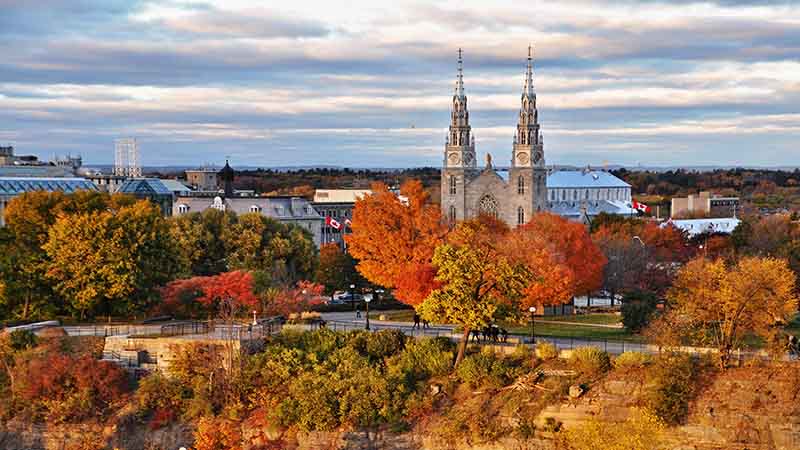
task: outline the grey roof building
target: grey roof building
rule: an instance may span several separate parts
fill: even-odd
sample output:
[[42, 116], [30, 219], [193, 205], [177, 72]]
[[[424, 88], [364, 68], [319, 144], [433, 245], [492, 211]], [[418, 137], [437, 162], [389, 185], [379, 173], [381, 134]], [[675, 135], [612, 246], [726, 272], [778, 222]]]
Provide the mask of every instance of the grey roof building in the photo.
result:
[[0, 177], [0, 226], [4, 226], [5, 222], [4, 218], [6, 205], [12, 199], [24, 193], [36, 191], [57, 192], [71, 193], [80, 190], [85, 190], [96, 191], [97, 187], [91, 182], [85, 179], [81, 178], [29, 177]]
[[324, 219], [314, 208], [310, 202], [303, 198], [286, 196], [277, 197], [239, 196], [225, 197], [219, 194], [203, 192], [192, 192], [187, 195], [178, 195], [175, 199], [172, 211], [173, 215], [179, 215], [194, 212], [201, 212], [211, 208], [220, 210], [233, 212], [237, 214], [256, 213], [269, 217], [284, 223], [296, 225], [308, 230], [313, 234], [315, 246], [319, 246], [322, 241], [322, 226]]
[[590, 218], [601, 213], [628, 215], [636, 215], [637, 211], [632, 208], [631, 185], [610, 173], [604, 171], [585, 169], [587, 170], [569, 170], [555, 171], [548, 174], [547, 181], [547, 205], [549, 210], [554, 213], [573, 220], [588, 222]]

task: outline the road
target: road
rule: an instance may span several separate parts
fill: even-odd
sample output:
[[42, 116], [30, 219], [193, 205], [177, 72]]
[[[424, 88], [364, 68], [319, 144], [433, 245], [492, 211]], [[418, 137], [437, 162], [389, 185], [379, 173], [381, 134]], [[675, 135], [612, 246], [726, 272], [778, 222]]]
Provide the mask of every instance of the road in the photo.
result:
[[[578, 347], [589, 346], [597, 347], [611, 354], [617, 355], [627, 351], [637, 351], [654, 354], [660, 352], [657, 346], [621, 341], [593, 340], [536, 336], [536, 343], [548, 342], [554, 344], [559, 350], [566, 350]], [[398, 329], [411, 336], [418, 337], [429, 337], [442, 336], [457, 340], [462, 338], [461, 333], [454, 332], [455, 326], [449, 325], [436, 325], [426, 329], [413, 328], [413, 323], [396, 321], [378, 321], [370, 318], [370, 329], [374, 331], [385, 329]], [[365, 329], [366, 322], [362, 314], [362, 318], [356, 318], [354, 312], [336, 312], [334, 313], [322, 313], [322, 318], [328, 323], [328, 327], [336, 331], [344, 330]], [[521, 342], [529, 344], [531, 338], [527, 335], [510, 335], [508, 344], [498, 344], [511, 346], [517, 345]]]

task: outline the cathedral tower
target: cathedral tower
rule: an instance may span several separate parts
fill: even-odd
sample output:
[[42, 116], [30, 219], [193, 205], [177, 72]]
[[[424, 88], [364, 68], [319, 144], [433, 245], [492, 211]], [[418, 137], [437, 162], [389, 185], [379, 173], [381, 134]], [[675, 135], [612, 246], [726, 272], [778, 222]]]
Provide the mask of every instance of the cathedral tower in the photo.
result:
[[462, 50], [459, 48], [456, 84], [451, 106], [451, 120], [445, 146], [443, 167], [441, 181], [441, 203], [444, 217], [451, 222], [464, 219], [465, 203], [465, 184], [470, 172], [476, 170], [475, 146], [469, 123], [469, 113], [467, 105], [467, 98], [464, 92]]
[[547, 197], [546, 180], [547, 176], [544, 157], [543, 141], [538, 120], [538, 113], [533, 83], [532, 50], [529, 46], [528, 53], [528, 60], [521, 100], [521, 104], [516, 132], [514, 137], [511, 166], [509, 173], [509, 182], [515, 193], [515, 203], [517, 212], [515, 224], [519, 225], [528, 222], [534, 213], [545, 210]]

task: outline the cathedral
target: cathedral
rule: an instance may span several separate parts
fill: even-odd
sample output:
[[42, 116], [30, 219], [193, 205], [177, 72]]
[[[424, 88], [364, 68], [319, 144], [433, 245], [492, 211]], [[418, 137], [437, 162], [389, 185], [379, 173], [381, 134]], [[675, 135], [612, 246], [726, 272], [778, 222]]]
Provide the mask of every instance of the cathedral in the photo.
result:
[[513, 227], [526, 223], [535, 212], [546, 210], [547, 194], [547, 173], [545, 166], [542, 137], [539, 128], [535, 94], [533, 84], [533, 73], [530, 47], [516, 132], [514, 138], [509, 169], [501, 171], [495, 169], [492, 163], [491, 155], [487, 155], [486, 165], [482, 169], [477, 166], [474, 138], [471, 133], [467, 97], [464, 92], [462, 55], [459, 48], [457, 76], [451, 108], [451, 120], [445, 147], [441, 183], [441, 206], [443, 215], [452, 223], [484, 214], [492, 215]]

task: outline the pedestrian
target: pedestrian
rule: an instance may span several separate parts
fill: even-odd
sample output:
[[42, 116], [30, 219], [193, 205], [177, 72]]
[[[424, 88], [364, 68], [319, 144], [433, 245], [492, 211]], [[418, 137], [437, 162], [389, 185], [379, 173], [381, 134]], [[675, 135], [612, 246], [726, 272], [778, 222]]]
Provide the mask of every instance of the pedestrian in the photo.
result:
[[508, 330], [504, 328], [501, 328], [500, 331], [502, 337], [502, 341], [503, 343], [507, 343], [508, 335]]
[[423, 329], [424, 327], [425, 329], [429, 328], [429, 322], [428, 320], [424, 320], [422, 321], [423, 325]]
[[360, 307], [357, 307], [356, 312], [356, 318], [359, 319], [361, 318], [361, 314]]
[[419, 329], [420, 325], [420, 316], [415, 312], [413, 316], [413, 320], [414, 324], [412, 328], [413, 329]]

